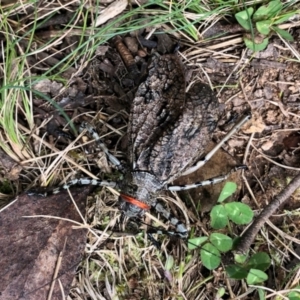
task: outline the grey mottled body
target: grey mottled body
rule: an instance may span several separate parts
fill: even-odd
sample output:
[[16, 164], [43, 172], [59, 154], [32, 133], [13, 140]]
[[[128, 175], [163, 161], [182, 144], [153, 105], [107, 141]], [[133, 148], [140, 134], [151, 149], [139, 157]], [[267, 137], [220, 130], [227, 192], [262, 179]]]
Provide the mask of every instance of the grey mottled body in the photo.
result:
[[[185, 91], [185, 81], [184, 72], [180, 61], [176, 55], [167, 55], [163, 56], [154, 56], [148, 68], [149, 70], [147, 79], [139, 87], [131, 107], [130, 120], [128, 127], [128, 134], [129, 142], [128, 151], [131, 172], [127, 172], [127, 177], [124, 181], [123, 192], [151, 206], [155, 206], [157, 194], [163, 189], [167, 189], [167, 185], [177, 178], [204, 154], [204, 149], [208, 142], [212, 133], [215, 129], [221, 113], [220, 105], [208, 86], [198, 82], [193, 85], [187, 94]], [[121, 209], [133, 216], [143, 211], [126, 201]], [[132, 190], [131, 183], [135, 185], [137, 189]]]

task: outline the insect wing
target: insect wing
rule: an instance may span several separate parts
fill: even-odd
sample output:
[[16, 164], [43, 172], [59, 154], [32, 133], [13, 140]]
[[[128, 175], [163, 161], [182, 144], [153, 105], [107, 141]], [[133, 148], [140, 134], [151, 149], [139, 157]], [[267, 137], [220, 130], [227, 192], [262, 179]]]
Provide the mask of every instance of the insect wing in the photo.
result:
[[[188, 93], [180, 96], [185, 98], [184, 106], [165, 106], [168, 110], [172, 109], [177, 111], [168, 111], [168, 115], [174, 117], [161, 126], [157, 132], [151, 136], [151, 143], [149, 142], [150, 138], [146, 135], [144, 139], [141, 130], [131, 137], [135, 136], [139, 139], [138, 148], [134, 148], [138, 158], [136, 162], [136, 168], [140, 170], [147, 170], [162, 182], [168, 183], [179, 177], [181, 173], [197, 161], [204, 152], [205, 148], [211, 137], [211, 133], [215, 130], [216, 126], [221, 114], [220, 105], [214, 95], [210, 87], [202, 83], [198, 82], [193, 85]], [[160, 126], [160, 124], [155, 124], [155, 126]], [[152, 119], [156, 116], [151, 116]]]
[[171, 130], [184, 106], [185, 100], [185, 86], [184, 73], [180, 61], [176, 55], [154, 56], [148, 68], [148, 76], [145, 81], [139, 87], [131, 107], [130, 120], [128, 127], [129, 146], [128, 148], [130, 160], [134, 165], [133, 169], [148, 171], [150, 155], [155, 156], [152, 150], [158, 139], [163, 135], [165, 131]]

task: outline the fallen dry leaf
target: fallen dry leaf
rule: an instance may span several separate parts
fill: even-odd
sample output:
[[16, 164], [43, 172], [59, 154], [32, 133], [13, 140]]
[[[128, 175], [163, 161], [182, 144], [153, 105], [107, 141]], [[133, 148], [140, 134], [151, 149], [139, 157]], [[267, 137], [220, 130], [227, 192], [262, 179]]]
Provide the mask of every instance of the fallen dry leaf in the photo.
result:
[[[71, 283], [75, 274], [76, 269], [81, 260], [82, 252], [85, 246], [86, 238], [86, 229], [73, 229], [74, 223], [66, 220], [57, 219], [52, 217], [33, 217], [29, 218], [25, 216], [49, 215], [76, 221], [82, 223], [82, 221], [67, 191], [44, 198], [22, 194], [10, 205], [1, 211], [0, 216], [0, 263], [2, 272], [0, 283], [0, 300], [14, 300], [18, 299], [27, 300], [36, 300], [47, 299], [55, 270], [59, 256], [63, 255], [57, 278], [59, 279], [53, 282], [53, 291], [51, 299], [63, 299], [63, 294], [68, 295]], [[72, 190], [72, 194], [79, 209], [84, 217], [86, 198], [90, 189], [89, 187], [77, 187]], [[62, 283], [63, 291], [61, 291], [58, 280]]]
[[274, 146], [274, 142], [272, 140], [268, 140], [270, 141], [267, 141], [261, 145], [261, 149], [264, 151], [268, 151], [270, 149]]
[[243, 127], [243, 132], [247, 134], [254, 133], [260, 133], [264, 130], [266, 125], [265, 124], [262, 117], [261, 116], [255, 117], [254, 115]]
[[103, 24], [109, 20], [120, 14], [120, 13], [124, 11], [128, 4], [128, 0], [116, 0], [101, 12], [101, 13], [96, 20], [95, 25], [97, 27]]

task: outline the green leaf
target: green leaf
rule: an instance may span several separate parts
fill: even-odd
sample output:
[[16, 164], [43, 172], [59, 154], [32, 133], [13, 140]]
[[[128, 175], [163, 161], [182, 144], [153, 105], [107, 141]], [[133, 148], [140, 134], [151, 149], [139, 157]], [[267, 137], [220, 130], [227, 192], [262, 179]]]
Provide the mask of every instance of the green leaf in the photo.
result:
[[248, 255], [240, 254], [235, 254], [234, 257], [235, 262], [237, 262], [239, 264], [244, 264], [248, 257]]
[[220, 194], [217, 202], [220, 203], [222, 202], [229, 197], [234, 193], [236, 192], [237, 188], [237, 184], [234, 182], [226, 182]]
[[284, 39], [288, 41], [294, 41], [294, 39], [292, 35], [286, 31], [277, 27], [278, 26], [272, 26], [272, 29], [276, 32]]
[[268, 279], [268, 275], [264, 272], [260, 270], [254, 269], [250, 269], [247, 277], [246, 280], [249, 285], [252, 284], [257, 284], [267, 280]]
[[264, 5], [258, 8], [256, 12], [254, 13], [253, 17], [253, 21], [257, 22], [258, 21], [263, 20], [270, 19], [278, 14], [282, 9], [282, 4], [280, 0], [273, 0], [275, 1], [271, 1], [266, 5]]
[[259, 252], [250, 257], [249, 262], [248, 260], [247, 266], [250, 268], [258, 269], [263, 271], [267, 270], [270, 266], [271, 265], [271, 261], [269, 256], [267, 253], [263, 252]]
[[199, 248], [199, 246], [208, 240], [208, 237], [204, 236], [205, 237], [200, 237], [192, 238], [188, 240], [188, 248], [189, 250], [193, 250], [197, 248]]
[[291, 12], [293, 13], [288, 13], [282, 16], [281, 16], [272, 23], [274, 24], [280, 24], [285, 22], [289, 20], [290, 18], [295, 16], [295, 12]]
[[237, 202], [231, 202], [224, 205], [226, 211], [229, 219], [233, 221], [235, 223], [239, 225], [244, 225], [249, 223], [252, 221], [254, 214], [251, 208], [247, 205], [243, 203]]
[[223, 234], [219, 233], [212, 233], [209, 239], [210, 241], [218, 250], [222, 252], [226, 252], [232, 249], [233, 242], [231, 238]]
[[251, 222], [253, 218], [253, 212], [249, 206], [243, 203], [237, 202], [233, 202], [225, 204], [225, 208], [227, 212], [228, 216], [228, 218], [238, 225], [243, 225], [247, 224]]
[[[236, 248], [239, 244], [241, 242], [242, 238], [238, 236], [239, 237], [235, 237], [233, 240], [233, 249], [237, 249]], [[250, 251], [248, 251], [244, 254], [248, 255], [248, 252]]]
[[251, 29], [251, 17], [253, 13], [254, 9], [251, 7], [250, 7], [245, 10], [239, 12], [235, 14], [235, 17], [238, 22], [244, 29], [249, 30]]
[[167, 258], [165, 265], [165, 269], [167, 270], [171, 270], [174, 264], [174, 259], [172, 255], [168, 255]]
[[289, 295], [287, 295], [289, 300], [299, 300], [300, 298], [300, 291], [296, 291], [297, 288], [297, 290], [300, 290], [300, 286], [297, 286], [292, 289], [296, 289], [295, 290], [295, 291], [293, 290], [292, 291], [287, 294]]
[[266, 300], [266, 294], [264, 290], [260, 288], [258, 288], [257, 291], [259, 296], [259, 300]]
[[262, 43], [256, 43], [252, 40], [249, 39], [245, 37], [243, 39], [245, 43], [246, 47], [255, 52], [264, 50], [264, 48], [265, 50], [268, 44], [268, 40], [269, 42], [268, 38], [265, 38]]
[[226, 291], [224, 287], [220, 287], [217, 292], [216, 295], [216, 299], [220, 299], [225, 295]]
[[221, 257], [220, 253], [216, 247], [209, 243], [206, 243], [202, 248], [200, 252], [201, 259], [203, 264], [207, 269], [212, 270], [216, 268], [220, 265], [221, 261]]
[[268, 35], [270, 32], [270, 27], [272, 23], [270, 20], [262, 20], [264, 21], [260, 21], [256, 23], [256, 27], [259, 32], [264, 35]]
[[240, 266], [236, 265], [228, 265], [225, 269], [227, 273], [230, 278], [239, 280], [244, 279], [247, 277], [249, 270]]
[[228, 223], [228, 216], [225, 207], [222, 205], [217, 205], [215, 206], [214, 206], [210, 213], [211, 220], [211, 224], [212, 228], [216, 229], [220, 229], [225, 227]]

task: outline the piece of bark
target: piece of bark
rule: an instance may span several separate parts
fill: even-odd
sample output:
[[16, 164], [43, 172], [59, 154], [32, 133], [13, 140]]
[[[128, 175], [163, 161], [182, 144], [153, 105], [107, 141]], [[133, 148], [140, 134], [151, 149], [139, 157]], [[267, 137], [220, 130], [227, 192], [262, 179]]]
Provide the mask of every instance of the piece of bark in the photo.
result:
[[[86, 242], [86, 236], [87, 230], [83, 228], [79, 229], [73, 229], [75, 224], [69, 221], [55, 218], [54, 217], [64, 218], [78, 222], [83, 223], [67, 191], [44, 198], [34, 196], [29, 196], [26, 194], [19, 195], [13, 203], [1, 211], [0, 216], [0, 264], [1, 268], [0, 293], [0, 300], [13, 300], [20, 299], [24, 300], [47, 299], [53, 279], [54, 272], [59, 256], [62, 255], [62, 260], [56, 280], [53, 285], [52, 300], [57, 299], [63, 299], [62, 293], [67, 296], [77, 267], [81, 260], [81, 256]], [[77, 187], [72, 190], [72, 194], [77, 205], [83, 216], [85, 215], [85, 206], [86, 199], [91, 187]], [[36, 216], [39, 215], [47, 215], [50, 217], [33, 217], [29, 218], [24, 216]], [[62, 283], [63, 291], [61, 291], [58, 280]]]

